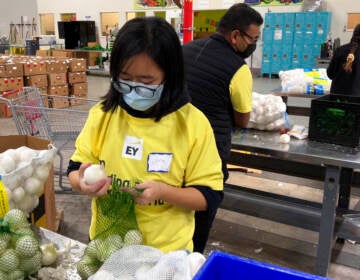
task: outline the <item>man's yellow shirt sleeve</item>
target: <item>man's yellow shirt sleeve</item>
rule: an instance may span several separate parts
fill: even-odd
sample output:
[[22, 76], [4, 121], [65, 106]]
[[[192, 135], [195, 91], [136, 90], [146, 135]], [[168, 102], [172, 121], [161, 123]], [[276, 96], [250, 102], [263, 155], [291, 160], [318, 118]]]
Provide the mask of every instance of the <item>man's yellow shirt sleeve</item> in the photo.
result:
[[250, 69], [245, 63], [242, 67], [240, 67], [234, 75], [230, 83], [229, 88], [230, 92], [230, 96], [233, 107], [234, 110], [241, 113], [249, 113], [252, 109], [252, 90], [253, 84], [252, 75]]

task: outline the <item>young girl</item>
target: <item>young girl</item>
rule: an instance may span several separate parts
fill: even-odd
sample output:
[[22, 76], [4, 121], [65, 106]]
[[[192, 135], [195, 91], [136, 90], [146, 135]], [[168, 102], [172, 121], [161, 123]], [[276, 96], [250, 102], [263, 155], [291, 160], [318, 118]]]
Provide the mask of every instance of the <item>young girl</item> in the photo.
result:
[[[126, 23], [118, 32], [111, 55], [110, 74], [112, 78], [110, 88], [102, 101], [90, 110], [88, 119], [76, 142], [76, 150], [71, 158], [68, 169], [69, 179], [74, 190], [94, 197], [92, 204], [92, 219], [90, 229], [90, 239], [94, 238], [99, 232], [97, 225], [98, 214], [96, 210], [98, 197], [106, 196], [109, 189], [115, 187], [127, 187], [135, 177], [140, 183], [135, 186], [139, 191], [134, 193], [136, 219], [143, 236], [143, 244], [153, 246], [165, 252], [182, 249], [193, 250], [192, 238], [194, 230], [194, 210], [215, 210], [222, 198], [223, 180], [220, 158], [218, 154], [212, 129], [206, 117], [189, 102], [189, 97], [185, 90], [182, 50], [175, 30], [164, 20], [154, 17], [135, 18]], [[83, 178], [86, 167], [100, 162], [105, 163], [106, 174], [112, 178], [103, 179], [91, 185], [85, 183]]]

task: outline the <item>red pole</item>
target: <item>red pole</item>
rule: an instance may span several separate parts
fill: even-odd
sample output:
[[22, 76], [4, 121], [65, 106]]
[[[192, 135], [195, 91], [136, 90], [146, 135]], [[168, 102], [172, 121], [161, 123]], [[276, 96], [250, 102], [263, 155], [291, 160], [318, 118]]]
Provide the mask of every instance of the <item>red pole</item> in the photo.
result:
[[192, 0], [184, 0], [183, 11], [183, 44], [184, 44], [192, 40], [193, 38], [193, 5]]

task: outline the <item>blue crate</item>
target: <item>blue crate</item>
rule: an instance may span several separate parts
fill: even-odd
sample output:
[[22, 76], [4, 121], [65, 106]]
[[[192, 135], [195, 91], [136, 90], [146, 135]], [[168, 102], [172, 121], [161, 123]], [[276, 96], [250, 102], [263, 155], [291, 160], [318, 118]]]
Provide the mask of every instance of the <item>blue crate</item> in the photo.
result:
[[322, 277], [274, 265], [245, 258], [217, 251], [213, 251], [193, 279], [194, 280], [222, 280], [237, 279], [256, 280], [260, 279], [273, 280], [301, 280], [305, 279], [318, 280], [324, 280], [329, 278]]

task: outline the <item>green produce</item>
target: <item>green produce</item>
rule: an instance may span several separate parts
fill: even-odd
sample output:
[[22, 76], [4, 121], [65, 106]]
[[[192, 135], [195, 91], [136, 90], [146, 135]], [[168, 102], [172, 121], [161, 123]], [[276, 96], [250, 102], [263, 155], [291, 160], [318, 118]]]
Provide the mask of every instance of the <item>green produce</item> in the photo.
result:
[[40, 250], [39, 242], [31, 228], [24, 212], [18, 209], [10, 209], [0, 221], [0, 280], [4, 279], [8, 280], [14, 279], [18, 280], [23, 279], [37, 272], [41, 267], [42, 254]]
[[103, 239], [98, 238], [91, 241], [89, 243], [85, 249], [84, 254], [81, 259], [77, 264], [77, 269], [78, 273], [82, 279], [88, 279], [91, 275], [95, 274], [104, 262], [115, 252], [126, 246], [133, 245], [140, 245], [142, 241], [142, 236], [140, 230], [129, 230], [124, 237], [124, 242], [122, 237], [117, 234], [113, 234]]
[[327, 108], [319, 112], [316, 117], [316, 126], [320, 132], [326, 134], [330, 136], [351, 136], [354, 126], [356, 120], [356, 116], [354, 112], [340, 109], [338, 108]]

